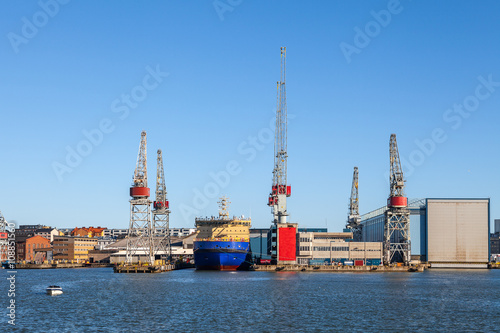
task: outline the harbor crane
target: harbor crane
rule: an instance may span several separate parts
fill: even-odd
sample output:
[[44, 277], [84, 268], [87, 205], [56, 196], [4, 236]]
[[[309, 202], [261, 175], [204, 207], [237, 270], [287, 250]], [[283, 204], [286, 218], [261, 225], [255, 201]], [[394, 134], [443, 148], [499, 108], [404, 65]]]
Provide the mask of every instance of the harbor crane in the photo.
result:
[[281, 80], [277, 82], [277, 101], [276, 124], [275, 133], [274, 156], [274, 164], [272, 190], [269, 196], [268, 205], [272, 208], [274, 224], [282, 223], [286, 223], [286, 217], [288, 216], [286, 202], [286, 198], [291, 196], [291, 186], [287, 185], [287, 116], [286, 93], [286, 47], [281, 47]]
[[287, 115], [286, 92], [286, 47], [281, 47], [281, 68], [280, 81], [277, 82], [277, 103], [275, 132], [274, 155], [274, 163], [272, 189], [268, 199], [268, 206], [272, 207], [273, 220], [273, 224], [271, 228], [270, 242], [268, 244], [268, 251], [271, 255], [273, 262], [279, 258], [279, 246], [280, 242], [279, 238], [278, 225], [286, 224], [288, 216], [286, 198], [291, 196], [291, 186], [287, 184]]
[[349, 210], [346, 227], [353, 232], [353, 240], [359, 242], [362, 238], [362, 227], [359, 212], [358, 184], [358, 167], [354, 167], [353, 177], [349, 207]]
[[156, 194], [152, 212], [153, 216], [153, 234], [154, 254], [165, 254], [167, 260], [171, 260], [171, 244], [169, 224], [169, 216], [170, 212], [169, 207], [169, 203], [167, 196], [163, 164], [162, 153], [161, 148], [157, 152], [157, 166], [156, 189]]
[[401, 166], [396, 138], [396, 134], [391, 134], [390, 141], [390, 194], [387, 203], [387, 208], [385, 212], [384, 239], [384, 264], [388, 265], [393, 262], [402, 262], [406, 265], [409, 265], [411, 253], [410, 232], [410, 213], [407, 204], [407, 197], [404, 195], [405, 183]]
[[134, 173], [132, 186], [130, 189], [130, 221], [127, 240], [126, 261], [131, 265], [134, 255], [145, 256], [147, 261], [150, 265], [154, 265], [154, 255], [153, 236], [151, 218], [151, 211], [150, 190], [147, 185], [147, 145], [146, 132], [142, 130], [138, 157]]

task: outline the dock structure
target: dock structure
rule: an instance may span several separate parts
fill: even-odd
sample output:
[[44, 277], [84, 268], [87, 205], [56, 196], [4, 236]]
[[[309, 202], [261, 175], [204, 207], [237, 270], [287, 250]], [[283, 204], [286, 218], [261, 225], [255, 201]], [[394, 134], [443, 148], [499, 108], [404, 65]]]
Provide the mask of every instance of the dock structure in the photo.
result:
[[348, 266], [322, 265], [253, 265], [252, 267], [255, 271], [280, 272], [278, 271], [297, 272], [422, 272], [426, 269], [424, 265], [418, 265], [409, 267], [407, 266]]
[[158, 273], [170, 271], [176, 269], [176, 265], [172, 264], [168, 264], [170, 265], [153, 266], [133, 265], [118, 265], [114, 267], [114, 273]]
[[114, 273], [160, 273], [165, 272], [182, 269], [194, 268], [194, 264], [190, 263], [176, 263], [174, 264], [151, 265], [135, 264], [126, 264], [118, 265], [114, 266]]
[[15, 265], [16, 269], [50, 269], [71, 268], [99, 268], [112, 267], [112, 264], [106, 263], [19, 263]]

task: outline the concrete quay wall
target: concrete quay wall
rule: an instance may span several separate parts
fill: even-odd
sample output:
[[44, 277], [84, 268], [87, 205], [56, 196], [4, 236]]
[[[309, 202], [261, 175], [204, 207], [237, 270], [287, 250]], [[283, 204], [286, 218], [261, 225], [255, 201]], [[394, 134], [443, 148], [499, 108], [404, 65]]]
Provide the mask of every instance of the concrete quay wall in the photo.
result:
[[317, 265], [319, 266], [311, 265], [256, 265], [252, 266], [255, 271], [283, 271], [306, 272], [423, 272], [425, 268], [423, 265], [411, 266], [412, 267], [404, 266], [337, 266]]
[[85, 263], [63, 263], [51, 264], [45, 263], [47, 264], [16, 264], [16, 269], [46, 269], [65, 268], [76, 268], [85, 267]]

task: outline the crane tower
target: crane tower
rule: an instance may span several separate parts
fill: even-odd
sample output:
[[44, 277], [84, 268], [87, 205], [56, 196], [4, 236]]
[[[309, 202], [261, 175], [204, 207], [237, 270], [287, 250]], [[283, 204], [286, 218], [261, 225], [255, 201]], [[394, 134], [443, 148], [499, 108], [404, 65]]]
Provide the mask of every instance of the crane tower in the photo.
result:
[[358, 184], [358, 167], [354, 167], [353, 178], [351, 192], [348, 217], [347, 222], [347, 229], [350, 229], [353, 233], [353, 237], [354, 241], [361, 241], [362, 237], [362, 227], [359, 212]]
[[390, 141], [390, 193], [387, 204], [387, 209], [385, 213], [384, 240], [384, 263], [389, 264], [392, 262], [402, 262], [408, 265], [410, 260], [411, 249], [410, 236], [410, 213], [407, 204], [407, 198], [404, 194], [405, 182], [403, 176], [395, 134], [391, 134]]
[[281, 68], [280, 81], [277, 82], [277, 104], [274, 151], [274, 163], [272, 189], [268, 199], [268, 206], [272, 207], [273, 218], [273, 222], [268, 239], [268, 251], [271, 255], [272, 261], [293, 262], [296, 260], [294, 251], [296, 226], [294, 228], [291, 224], [287, 224], [287, 205], [286, 200], [291, 194], [291, 186], [287, 185], [287, 115], [286, 92], [286, 47], [281, 47]]
[[129, 265], [132, 261], [134, 254], [145, 254], [147, 261], [150, 265], [154, 265], [154, 252], [152, 235], [151, 212], [150, 190], [147, 186], [147, 149], [146, 131], [141, 132], [141, 139], [137, 162], [133, 178], [133, 183], [130, 189], [130, 194], [131, 198], [130, 220], [127, 243], [126, 259]]
[[291, 186], [287, 185], [287, 116], [286, 93], [286, 87], [285, 83], [286, 77], [286, 47], [281, 47], [281, 80], [277, 82], [277, 101], [276, 124], [275, 133], [274, 156], [274, 164], [272, 190], [269, 196], [268, 205], [272, 207], [273, 215], [273, 221], [275, 224], [280, 223], [286, 223], [286, 216], [288, 216], [286, 202], [286, 198], [291, 195]]
[[154, 253], [158, 254], [162, 253], [166, 255], [166, 259], [170, 260], [171, 254], [171, 245], [169, 225], [169, 216], [170, 212], [169, 207], [169, 203], [167, 196], [163, 165], [162, 152], [160, 148], [157, 152], [157, 167], [156, 190], [156, 200], [153, 204], [153, 233]]

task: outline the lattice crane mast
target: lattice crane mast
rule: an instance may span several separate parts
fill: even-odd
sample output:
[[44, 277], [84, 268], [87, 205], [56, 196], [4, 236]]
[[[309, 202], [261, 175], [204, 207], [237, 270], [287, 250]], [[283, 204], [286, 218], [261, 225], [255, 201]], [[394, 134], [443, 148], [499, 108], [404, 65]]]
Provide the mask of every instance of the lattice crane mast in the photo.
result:
[[153, 232], [154, 254], [164, 254], [167, 260], [171, 260], [171, 245], [169, 225], [169, 216], [170, 212], [169, 207], [169, 203], [167, 196], [163, 164], [162, 153], [161, 148], [157, 152], [157, 166], [156, 189], [155, 201], [153, 203]]
[[147, 144], [146, 131], [141, 132], [141, 138], [137, 162], [134, 173], [132, 186], [130, 190], [131, 201], [130, 220], [127, 243], [126, 259], [128, 263], [132, 263], [133, 257], [136, 254], [147, 256], [147, 261], [150, 265], [154, 265], [154, 250], [152, 236], [151, 211], [150, 190], [147, 186]]
[[281, 74], [280, 81], [277, 82], [277, 101], [276, 124], [275, 133], [274, 156], [274, 164], [272, 190], [269, 196], [268, 204], [273, 210], [274, 223], [286, 223], [286, 216], [288, 216], [286, 202], [286, 198], [291, 195], [291, 186], [287, 185], [287, 115], [286, 92], [286, 47], [281, 47]]
[[408, 265], [410, 261], [411, 252], [410, 233], [410, 213], [407, 204], [407, 197], [404, 196], [405, 183], [401, 166], [396, 138], [396, 134], [391, 134], [390, 141], [390, 193], [387, 204], [387, 209], [385, 213], [384, 242], [384, 263], [389, 264], [394, 261], [403, 262]]
[[349, 210], [347, 222], [347, 228], [352, 230], [353, 234], [353, 239], [356, 241], [361, 241], [362, 235], [362, 230], [361, 221], [359, 213], [359, 208], [358, 185], [358, 167], [354, 167], [353, 177], [349, 207]]

